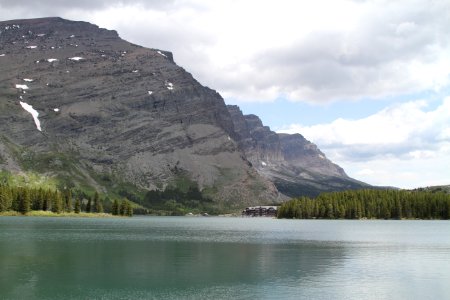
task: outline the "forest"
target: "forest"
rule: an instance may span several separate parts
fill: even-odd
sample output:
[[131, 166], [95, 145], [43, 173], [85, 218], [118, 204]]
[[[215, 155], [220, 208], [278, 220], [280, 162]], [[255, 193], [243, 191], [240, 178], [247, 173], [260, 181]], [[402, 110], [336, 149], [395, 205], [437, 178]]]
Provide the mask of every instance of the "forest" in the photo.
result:
[[202, 212], [206, 212], [214, 214], [213, 202], [211, 198], [205, 197], [199, 189], [197, 183], [189, 182], [188, 186], [181, 188], [173, 186], [167, 186], [163, 191], [155, 190], [148, 191], [141, 202], [143, 206], [148, 207], [155, 211], [158, 210], [170, 212], [170, 215], [184, 215], [190, 212], [198, 213]]
[[[73, 191], [69, 189], [62, 191], [38, 188], [22, 187], [12, 187], [8, 185], [0, 185], [0, 212], [15, 211], [25, 215], [31, 211], [50, 211], [57, 214], [74, 212], [75, 213], [85, 212], [86, 213], [111, 213], [112, 215], [133, 216], [133, 208], [131, 202], [126, 199], [119, 201], [116, 199], [112, 202], [108, 199], [102, 199], [97, 192], [92, 197], [78, 190]], [[105, 201], [108, 205], [105, 212], [104, 204]]]
[[278, 209], [278, 218], [299, 219], [439, 219], [448, 220], [450, 217], [450, 194], [439, 192], [399, 190], [372, 190], [367, 189], [360, 190], [326, 193], [321, 194], [316, 198], [303, 197], [294, 199], [284, 203]]

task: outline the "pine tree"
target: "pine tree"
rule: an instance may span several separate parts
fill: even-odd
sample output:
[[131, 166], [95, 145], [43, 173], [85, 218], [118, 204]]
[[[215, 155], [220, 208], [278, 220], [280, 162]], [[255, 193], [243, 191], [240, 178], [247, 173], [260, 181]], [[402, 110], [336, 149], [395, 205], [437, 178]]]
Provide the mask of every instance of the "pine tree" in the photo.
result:
[[30, 200], [29, 190], [25, 188], [20, 192], [22, 193], [19, 193], [18, 210], [20, 213], [25, 214], [29, 212], [30, 210], [31, 201]]
[[11, 209], [12, 207], [12, 203], [13, 201], [11, 191], [8, 186], [0, 186], [0, 211], [7, 211]]
[[103, 201], [100, 197], [98, 204], [99, 202], [98, 207], [98, 213], [103, 213], [104, 211], [103, 205]]
[[86, 212], [89, 213], [91, 212], [92, 206], [92, 201], [91, 197], [88, 197], [88, 202], [86, 206]]
[[132, 217], [133, 215], [133, 210], [131, 202], [127, 201], [126, 204], [126, 208], [125, 215], [129, 217]]
[[52, 199], [52, 204], [51, 211], [58, 214], [62, 212], [63, 210], [63, 200], [60, 192], [56, 191], [53, 196]]
[[95, 192], [94, 199], [94, 204], [95, 212], [98, 213], [103, 213], [103, 205], [101, 199], [100, 200], [98, 192]]
[[97, 191], [96, 191], [94, 195], [93, 201], [93, 205], [92, 210], [94, 212], [98, 212], [97, 208], [98, 210], [99, 195]]
[[45, 194], [42, 206], [42, 209], [45, 211], [49, 210], [52, 196], [52, 194], [48, 189], [47, 192]]
[[123, 216], [126, 214], [126, 210], [127, 204], [128, 201], [125, 199], [123, 199], [120, 205], [119, 210], [119, 214]]
[[32, 200], [32, 205], [31, 203], [32, 210], [41, 210], [42, 206], [41, 200], [42, 188], [39, 188], [39, 190], [35, 191], [34, 196]]
[[116, 199], [114, 199], [114, 201], [112, 205], [111, 211], [112, 215], [119, 215], [120, 212], [118, 200]]
[[81, 211], [81, 200], [79, 196], [76, 197], [74, 212], [75, 211], [76, 214], [79, 214]]
[[67, 190], [64, 194], [64, 210], [67, 212], [71, 212], [72, 210], [72, 194], [71, 190]]

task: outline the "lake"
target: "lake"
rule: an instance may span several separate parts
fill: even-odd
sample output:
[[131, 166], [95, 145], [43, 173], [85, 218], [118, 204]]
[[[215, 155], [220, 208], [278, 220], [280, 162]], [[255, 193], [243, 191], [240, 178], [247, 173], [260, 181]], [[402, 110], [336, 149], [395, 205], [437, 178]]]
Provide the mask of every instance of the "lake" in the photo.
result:
[[450, 299], [450, 221], [313, 220], [280, 220], [265, 218], [171, 217], [144, 217], [100, 219], [68, 218], [2, 217], [0, 223], [0, 299], [247, 299]]

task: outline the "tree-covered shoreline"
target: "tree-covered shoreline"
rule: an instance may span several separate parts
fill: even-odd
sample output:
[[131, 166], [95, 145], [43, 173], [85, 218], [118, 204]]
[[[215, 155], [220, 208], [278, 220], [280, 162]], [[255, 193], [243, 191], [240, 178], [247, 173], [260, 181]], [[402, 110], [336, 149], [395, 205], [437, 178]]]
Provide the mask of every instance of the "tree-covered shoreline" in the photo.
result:
[[[10, 211], [12, 216], [16, 212], [26, 216], [31, 212], [41, 212], [42, 215], [51, 215], [44, 212], [51, 212], [56, 215], [91, 214], [101, 215], [105, 213], [103, 203], [107, 202], [108, 206], [106, 212], [114, 215], [129, 216], [133, 216], [133, 208], [131, 202], [126, 199], [119, 201], [116, 199], [110, 204], [110, 199], [102, 199], [96, 191], [93, 195], [88, 195], [80, 191], [68, 189], [63, 191], [40, 188], [23, 187], [4, 185], [0, 185], [0, 214], [7, 215]], [[38, 213], [33, 214], [38, 215]]]
[[278, 208], [278, 218], [297, 219], [437, 219], [446, 220], [450, 219], [450, 195], [442, 192], [437, 192], [398, 190], [359, 190], [328, 193], [324, 193], [320, 195], [315, 199], [306, 197], [297, 198], [284, 203]]

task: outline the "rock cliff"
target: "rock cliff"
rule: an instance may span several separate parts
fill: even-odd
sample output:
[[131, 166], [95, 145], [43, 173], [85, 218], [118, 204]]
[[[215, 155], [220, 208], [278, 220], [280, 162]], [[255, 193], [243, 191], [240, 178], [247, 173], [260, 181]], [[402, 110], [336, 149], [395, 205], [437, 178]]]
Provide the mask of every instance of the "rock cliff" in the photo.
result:
[[144, 48], [122, 40], [115, 31], [106, 30], [85, 22], [75, 22], [57, 18], [40, 19], [0, 22], [0, 123], [1, 133], [0, 148], [2, 168], [10, 170], [32, 170], [62, 177], [74, 185], [89, 184], [101, 190], [105, 185], [98, 179], [107, 175], [115, 180], [126, 181], [144, 189], [161, 189], [180, 177], [189, 177], [216, 200], [239, 205], [264, 203], [277, 201], [278, 193], [273, 184], [258, 174], [249, 164], [235, 142], [234, 126], [223, 100], [217, 92], [201, 85], [187, 72], [175, 64], [172, 54], [161, 50]]
[[260, 174], [274, 183], [279, 191], [290, 197], [302, 195], [315, 196], [324, 191], [334, 191], [367, 187], [368, 185], [348, 177], [343, 169], [326, 158], [325, 154], [318, 149], [316, 145], [308, 141], [301, 134], [278, 134], [272, 131], [255, 115], [243, 115], [238, 106], [228, 105], [228, 109], [232, 118], [240, 147], [253, 166]]

